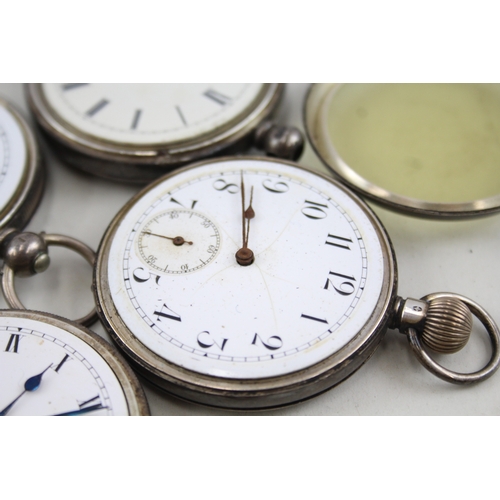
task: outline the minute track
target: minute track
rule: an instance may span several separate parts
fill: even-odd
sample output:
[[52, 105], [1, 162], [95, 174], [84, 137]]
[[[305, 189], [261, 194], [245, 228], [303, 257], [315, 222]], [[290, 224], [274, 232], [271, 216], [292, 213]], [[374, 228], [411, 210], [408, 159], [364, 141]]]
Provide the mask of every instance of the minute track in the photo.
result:
[[[230, 255], [229, 248], [238, 249], [241, 244], [241, 170], [215, 169], [197, 177], [187, 177], [151, 195], [151, 201], [139, 204], [141, 210], [120, 226], [132, 225], [133, 229], [125, 246], [126, 265], [134, 272], [140, 272], [144, 279], [131, 281], [127, 291], [139, 318], [147, 324], [148, 331], [155, 332], [175, 349], [188, 352], [193, 360], [200, 357], [223, 363], [250, 364], [276, 364], [276, 368], [258, 369], [261, 377], [272, 375], [278, 369], [278, 360], [295, 359], [297, 355], [338, 336], [339, 328], [354, 312], [365, 287], [360, 287], [366, 276], [365, 245], [356, 224], [334, 197], [301, 179], [265, 168], [244, 169], [244, 184], [254, 188], [252, 205], [256, 207], [250, 239], [259, 245], [252, 274], [246, 274]], [[202, 216], [219, 228], [220, 244], [216, 257], [209, 262], [202, 256], [193, 265], [184, 251], [199, 246], [196, 233], [186, 234], [186, 223], [198, 219], [202, 221]], [[293, 262], [301, 247], [309, 254], [310, 273], [304, 268], [299, 274], [307, 283], [307, 293], [305, 285], [287, 288], [291, 276], [298, 272]], [[354, 285], [344, 294], [335, 292], [333, 285], [324, 290], [325, 278], [329, 272], [332, 283], [342, 291], [334, 280], [343, 275], [355, 276]], [[175, 248], [171, 241], [155, 236], [168, 234], [171, 239], [176, 232], [193, 242], [192, 246], [183, 245]], [[154, 301], [145, 299], [150, 294], [162, 300], [175, 314], [158, 315], [160, 303], [153, 310]], [[182, 208], [178, 200], [198, 200], [196, 211]], [[327, 234], [332, 241], [346, 242], [349, 248], [324, 244]], [[301, 303], [307, 298], [316, 303], [307, 312]], [[331, 303], [346, 303], [331, 317]], [[162, 277], [156, 285], [147, 275], [145, 270]], [[178, 263], [173, 266], [169, 260], [174, 250], [179, 253]], [[232, 277], [235, 266], [240, 268], [241, 277], [234, 281]], [[293, 207], [282, 215], [282, 205], [291, 202]], [[331, 268], [334, 261], [339, 261], [343, 273]], [[158, 251], [150, 249], [153, 238], [159, 241]], [[233, 310], [242, 315], [241, 321], [231, 317]], [[266, 345], [274, 347], [273, 357], [269, 355]], [[277, 318], [277, 311], [285, 309], [288, 313]], [[340, 228], [334, 235], [330, 228], [332, 224]], [[221, 313], [218, 322], [212, 316], [215, 311]], [[265, 340], [275, 337], [280, 339], [278, 344]], [[253, 301], [261, 305], [252, 312]], [[257, 370], [241, 371], [247, 376]], [[180, 207], [175, 209], [170, 208], [173, 201]], [[152, 346], [146, 336], [141, 341]], [[255, 338], [262, 338], [261, 342], [251, 342]], [[243, 200], [244, 214], [248, 204]], [[201, 340], [199, 332], [206, 332]]]

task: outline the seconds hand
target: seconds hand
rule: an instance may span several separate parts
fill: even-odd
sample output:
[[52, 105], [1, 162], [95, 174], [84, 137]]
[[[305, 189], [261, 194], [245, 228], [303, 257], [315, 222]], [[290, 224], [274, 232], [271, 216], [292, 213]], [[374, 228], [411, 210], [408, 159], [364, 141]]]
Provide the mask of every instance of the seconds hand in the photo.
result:
[[179, 236], [178, 236], [174, 238], [154, 233], [147, 231], [143, 231], [143, 234], [147, 234], [149, 235], [167, 239], [172, 240], [174, 245], [178, 246], [182, 246], [185, 243], [191, 245], [194, 243], [190, 241], [186, 241], [183, 237]]

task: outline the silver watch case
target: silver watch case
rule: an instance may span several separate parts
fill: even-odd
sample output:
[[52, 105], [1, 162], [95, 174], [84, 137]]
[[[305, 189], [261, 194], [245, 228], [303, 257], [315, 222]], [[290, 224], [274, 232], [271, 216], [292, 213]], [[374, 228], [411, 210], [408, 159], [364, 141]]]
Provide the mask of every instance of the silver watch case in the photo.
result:
[[[122, 220], [137, 201], [160, 183], [178, 173], [178, 170], [154, 182], [133, 197], [117, 214], [106, 231], [100, 245], [94, 270], [93, 287], [98, 315], [107, 331], [138, 373], [161, 389], [182, 399], [215, 407], [253, 410], [277, 408], [309, 399], [337, 385], [358, 370], [372, 355], [383, 338], [392, 317], [397, 294], [397, 268], [395, 255], [389, 237], [379, 220], [362, 200], [340, 183], [317, 172], [313, 172], [333, 183], [357, 201], [367, 215], [377, 233], [383, 253], [384, 278], [381, 293], [371, 316], [352, 341], [335, 353], [318, 363], [305, 369], [281, 376], [250, 380], [229, 379], [207, 376], [188, 370], [168, 361], [151, 351], [134, 336], [120, 316], [113, 302], [107, 277], [112, 241]], [[182, 168], [181, 172], [210, 162], [219, 160], [209, 160]], [[276, 161], [309, 170], [294, 163], [269, 159], [266, 161]]]
[[30, 220], [38, 206], [43, 193], [45, 182], [45, 170], [37, 141], [27, 122], [23, 117], [20, 112], [4, 99], [0, 98], [0, 106], [4, 108], [11, 114], [18, 124], [23, 134], [26, 148], [27, 156], [24, 173], [17, 189], [10, 201], [0, 211], [0, 231], [7, 228], [22, 229]]
[[146, 416], [150, 414], [148, 403], [142, 388], [135, 374], [125, 361], [118, 351], [110, 344], [93, 332], [79, 324], [52, 314], [26, 310], [0, 310], [0, 316], [32, 320], [51, 325], [66, 331], [78, 338], [87, 344], [103, 358], [106, 363], [111, 369], [120, 383], [126, 400], [130, 416]]
[[98, 139], [75, 128], [63, 120], [51, 107], [46, 100], [40, 83], [31, 83], [26, 86], [27, 97], [30, 108], [42, 130], [64, 160], [69, 164], [91, 174], [120, 182], [137, 183], [150, 182], [174, 168], [196, 160], [222, 154], [235, 153], [249, 147], [252, 141], [252, 134], [260, 123], [273, 115], [283, 95], [284, 84], [278, 83], [265, 84], [252, 106], [223, 127], [217, 128], [206, 134], [187, 140], [169, 143], [139, 146], [132, 144], [122, 144]]

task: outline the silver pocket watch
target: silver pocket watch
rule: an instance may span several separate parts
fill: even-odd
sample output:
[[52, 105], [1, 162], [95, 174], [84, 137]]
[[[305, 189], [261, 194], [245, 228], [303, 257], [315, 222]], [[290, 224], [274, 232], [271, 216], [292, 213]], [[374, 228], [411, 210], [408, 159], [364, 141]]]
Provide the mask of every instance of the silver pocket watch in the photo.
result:
[[0, 416], [27, 416], [34, 415], [73, 416], [134, 416], [150, 414], [147, 401], [134, 373], [112, 346], [96, 334], [78, 324], [50, 314], [23, 310], [1, 310], [0, 315], [0, 370], [2, 381], [0, 393]]
[[30, 219], [39, 204], [43, 191], [45, 179], [45, 173], [36, 140], [21, 113], [5, 100], [0, 97], [0, 231], [7, 227], [16, 228], [23, 228]]
[[180, 165], [216, 155], [235, 153], [254, 145], [271, 155], [296, 160], [302, 152], [303, 137], [297, 128], [277, 126], [270, 121], [280, 102], [285, 84], [267, 83], [247, 83], [145, 84], [45, 83], [27, 85], [27, 93], [30, 107], [39, 125], [57, 149], [59, 155], [68, 163], [95, 175], [122, 182], [137, 183], [148, 182]]
[[64, 246], [79, 252], [90, 264], [94, 263], [95, 253], [83, 243], [66, 236], [28, 233], [21, 231], [37, 207], [43, 189], [43, 174], [37, 143], [21, 115], [6, 101], [0, 99], [0, 163], [2, 167], [0, 182], [0, 257], [3, 261], [2, 274], [2, 289], [8, 304], [17, 310], [0, 310], [0, 371], [2, 382], [0, 393], [0, 415], [99, 415], [149, 415], [147, 401], [135, 375], [115, 348], [82, 325], [89, 325], [97, 319], [95, 309], [77, 323], [46, 313], [25, 310], [14, 288], [14, 274], [28, 276], [46, 270], [49, 264], [48, 245]]
[[[499, 331], [492, 318], [476, 303], [460, 295], [443, 293], [405, 300], [397, 296], [397, 270], [393, 249], [383, 226], [360, 198], [332, 179], [284, 160], [255, 158], [224, 158], [202, 162], [176, 171], [147, 186], [121, 209], [107, 230], [99, 248], [93, 284], [100, 319], [117, 344], [138, 371], [158, 387], [187, 400], [225, 408], [264, 409], [300, 402], [335, 386], [357, 370], [373, 354], [388, 327], [397, 328], [406, 333], [420, 361], [431, 371], [448, 382], [467, 384], [487, 378], [497, 370], [500, 360]], [[485, 325], [494, 351], [485, 368], [470, 374], [453, 373], [434, 362], [422, 345], [439, 352], [456, 352], [467, 342], [472, 328], [472, 313]]]

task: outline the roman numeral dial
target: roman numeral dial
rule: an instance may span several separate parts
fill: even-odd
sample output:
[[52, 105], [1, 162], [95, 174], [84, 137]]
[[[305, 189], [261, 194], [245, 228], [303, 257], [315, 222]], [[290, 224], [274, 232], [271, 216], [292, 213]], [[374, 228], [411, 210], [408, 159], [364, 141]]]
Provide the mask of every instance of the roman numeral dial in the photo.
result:
[[59, 318], [31, 311], [1, 311], [0, 316], [0, 377], [2, 381], [0, 393], [0, 415], [7, 416], [51, 415], [75, 415], [92, 414], [105, 416], [130, 414], [123, 387], [131, 387], [126, 379], [119, 380], [115, 374], [118, 365], [111, 366], [115, 361], [110, 348], [76, 325]]
[[188, 84], [110, 84], [88, 83], [42, 84], [44, 95], [51, 107], [63, 120], [74, 128], [103, 141], [141, 145], [163, 144], [189, 140], [210, 133], [233, 122], [237, 117], [249, 112], [263, 88], [264, 84], [232, 84], [210, 83]]

